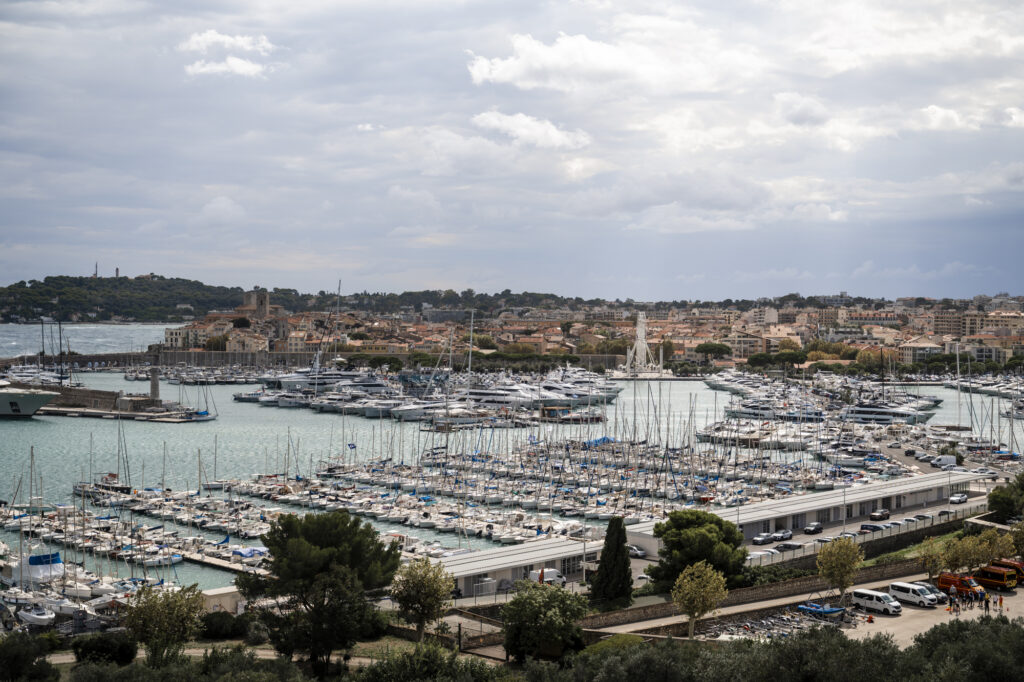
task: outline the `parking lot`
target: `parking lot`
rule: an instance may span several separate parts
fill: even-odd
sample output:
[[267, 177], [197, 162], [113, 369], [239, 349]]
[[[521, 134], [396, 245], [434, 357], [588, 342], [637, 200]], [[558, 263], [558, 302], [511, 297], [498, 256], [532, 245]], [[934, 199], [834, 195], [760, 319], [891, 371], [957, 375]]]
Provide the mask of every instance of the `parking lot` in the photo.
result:
[[[927, 630], [937, 624], [957, 619], [966, 620], [981, 618], [985, 613], [981, 605], [964, 611], [958, 616], [947, 610], [945, 605], [932, 608], [921, 607], [903, 603], [901, 615], [891, 616], [872, 614], [872, 623], [860, 618], [857, 628], [845, 630], [848, 637], [863, 638], [878, 633], [891, 634], [899, 647], [906, 647], [913, 643], [914, 636]], [[1007, 593], [989, 592], [997, 601], [1000, 593], [1004, 599], [1003, 614], [1010, 618], [1024, 616], [1024, 588]], [[905, 581], [926, 580], [924, 574], [901, 579]], [[888, 583], [880, 583], [869, 586], [875, 589], [886, 591]], [[993, 603], [992, 616], [1000, 613], [995, 601]]]

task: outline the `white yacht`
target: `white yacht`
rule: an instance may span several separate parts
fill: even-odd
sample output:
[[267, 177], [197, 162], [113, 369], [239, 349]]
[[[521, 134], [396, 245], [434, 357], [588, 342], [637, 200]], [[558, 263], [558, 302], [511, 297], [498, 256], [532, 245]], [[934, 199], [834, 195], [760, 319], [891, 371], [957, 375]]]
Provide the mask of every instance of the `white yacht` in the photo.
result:
[[42, 407], [50, 403], [60, 395], [56, 392], [33, 389], [14, 388], [9, 382], [0, 380], [0, 417], [31, 417]]
[[860, 402], [854, 405], [844, 407], [839, 414], [840, 419], [856, 423], [889, 424], [899, 423], [914, 424], [926, 422], [934, 414], [927, 412], [923, 413], [910, 408], [899, 407], [883, 403]]

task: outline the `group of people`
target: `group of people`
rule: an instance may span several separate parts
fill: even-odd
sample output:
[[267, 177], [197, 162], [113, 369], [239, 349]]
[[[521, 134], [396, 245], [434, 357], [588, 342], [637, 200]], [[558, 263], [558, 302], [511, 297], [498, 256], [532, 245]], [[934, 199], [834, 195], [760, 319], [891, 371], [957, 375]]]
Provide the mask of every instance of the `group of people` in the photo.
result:
[[[949, 597], [950, 605], [948, 609], [953, 616], [959, 616], [962, 610], [972, 609], [976, 606], [979, 608], [983, 608], [986, 615], [990, 613], [993, 606], [993, 599], [988, 592], [984, 592], [984, 596], [979, 596], [974, 590], [966, 590], [962, 593], [958, 591], [956, 585], [951, 585], [949, 591]], [[996, 606], [999, 612], [1003, 612], [1003, 596], [999, 594]]]

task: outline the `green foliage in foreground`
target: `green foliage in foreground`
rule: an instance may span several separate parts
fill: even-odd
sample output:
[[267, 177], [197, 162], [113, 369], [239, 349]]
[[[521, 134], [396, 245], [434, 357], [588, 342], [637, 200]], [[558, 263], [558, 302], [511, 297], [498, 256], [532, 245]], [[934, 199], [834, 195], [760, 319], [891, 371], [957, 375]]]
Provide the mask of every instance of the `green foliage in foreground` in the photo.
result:
[[874, 635], [862, 640], [850, 639], [834, 628], [818, 628], [765, 643], [743, 640], [711, 646], [668, 640], [644, 646], [591, 647], [561, 666], [534, 662], [526, 667], [526, 678], [532, 682], [569, 682], [627, 680], [658, 680], [662, 682], [730, 682], [737, 680], [784, 682], [862, 682], [866, 680], [908, 680], [912, 682], [954, 681], [959, 682], [1024, 679], [1024, 621], [985, 617], [979, 620], [942, 623], [916, 638], [912, 646], [902, 651], [888, 635]]
[[[553, 663], [530, 660], [523, 667], [494, 665], [429, 644], [393, 654], [362, 669], [335, 664], [328, 679], [370, 682], [429, 680], [468, 682], [501, 682], [508, 679], [535, 682], [615, 682], [621, 680], [672, 682], [731, 682], [738, 680], [774, 682], [862, 682], [866, 680], [905, 680], [909, 682], [983, 682], [1024, 679], [1024, 618], [986, 617], [975, 620], [955, 620], [942, 623], [915, 637], [913, 644], [902, 651], [887, 634], [852, 640], [835, 628], [817, 628], [767, 642], [740, 640], [709, 644], [671, 639], [646, 644], [637, 635], [616, 635]], [[75, 682], [306, 682], [306, 671], [286, 659], [259, 659], [253, 651], [240, 646], [210, 650], [201, 658], [181, 658], [158, 670], [137, 662], [121, 667], [113, 663], [82, 663], [72, 667], [65, 678]], [[51, 651], [49, 639], [17, 633], [0, 639], [0, 680], [60, 680], [58, 670], [41, 658]]]
[[352, 677], [358, 682], [391, 682], [427, 680], [446, 682], [495, 682], [499, 680], [509, 680], [518, 678], [509, 670], [503, 667], [489, 665], [482, 660], [468, 657], [458, 657], [455, 652], [430, 644], [420, 645], [410, 651], [395, 653], [378, 662], [364, 668]]

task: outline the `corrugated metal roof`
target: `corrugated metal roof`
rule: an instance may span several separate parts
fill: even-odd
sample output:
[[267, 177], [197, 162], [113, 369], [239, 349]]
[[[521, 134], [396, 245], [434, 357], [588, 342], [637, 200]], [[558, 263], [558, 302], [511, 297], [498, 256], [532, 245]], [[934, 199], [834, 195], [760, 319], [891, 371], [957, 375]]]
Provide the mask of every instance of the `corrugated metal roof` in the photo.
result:
[[[567, 557], [582, 555], [584, 548], [584, 542], [559, 537], [529, 542], [522, 544], [483, 550], [455, 556], [436, 559], [456, 578], [487, 573], [530, 564], [542, 563]], [[587, 553], [598, 551], [603, 547], [601, 541], [591, 541], [586, 543]]]
[[[986, 475], [966, 472], [939, 472], [924, 475], [853, 486], [849, 488], [795, 495], [773, 500], [727, 508], [718, 507], [706, 510], [739, 525], [743, 525], [794, 514], [809, 513], [846, 504], [855, 504], [884, 497], [912, 494], [940, 486], [968, 482], [986, 477]], [[649, 521], [626, 528], [629, 533], [652, 533], [656, 521]], [[700, 506], [693, 509], [701, 510]]]

